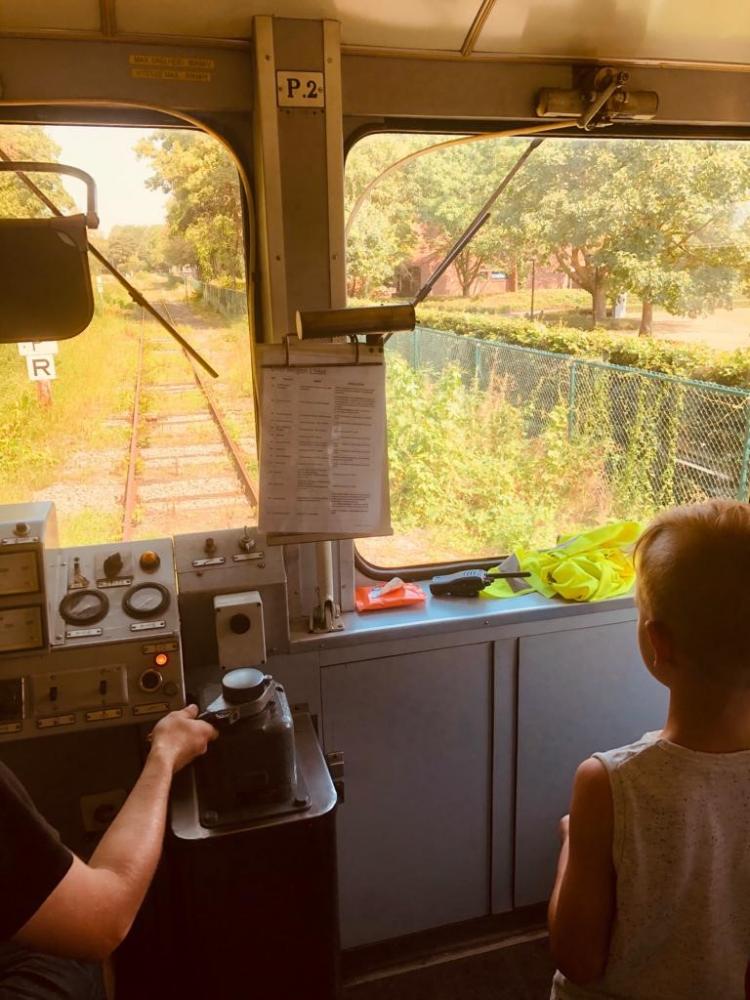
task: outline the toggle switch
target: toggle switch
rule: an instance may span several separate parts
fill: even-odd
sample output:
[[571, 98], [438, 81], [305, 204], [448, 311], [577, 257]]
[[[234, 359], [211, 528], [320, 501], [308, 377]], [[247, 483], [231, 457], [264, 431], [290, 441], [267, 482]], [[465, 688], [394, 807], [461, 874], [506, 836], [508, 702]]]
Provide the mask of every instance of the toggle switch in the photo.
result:
[[103, 697], [107, 695], [108, 689], [108, 681], [105, 679], [101, 679], [99, 683], [99, 694]]
[[57, 701], [58, 697], [58, 685], [52, 685], [49, 689], [49, 694], [48, 696], [50, 701], [53, 702]]

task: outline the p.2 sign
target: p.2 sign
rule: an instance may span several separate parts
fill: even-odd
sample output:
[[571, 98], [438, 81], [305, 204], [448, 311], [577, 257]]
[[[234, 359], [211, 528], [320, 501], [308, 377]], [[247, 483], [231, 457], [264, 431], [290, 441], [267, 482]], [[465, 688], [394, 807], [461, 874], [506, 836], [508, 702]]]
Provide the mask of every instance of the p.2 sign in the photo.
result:
[[278, 71], [276, 75], [277, 83], [277, 104], [282, 107], [325, 107], [324, 76], [323, 72], [303, 71]]

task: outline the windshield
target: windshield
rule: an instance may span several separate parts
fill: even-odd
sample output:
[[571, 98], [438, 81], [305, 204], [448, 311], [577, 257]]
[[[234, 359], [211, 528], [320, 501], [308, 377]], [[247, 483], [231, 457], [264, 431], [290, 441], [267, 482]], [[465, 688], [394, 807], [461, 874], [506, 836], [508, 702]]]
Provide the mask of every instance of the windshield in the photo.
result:
[[[94, 320], [81, 336], [52, 345], [0, 345], [0, 503], [44, 499], [55, 501], [62, 545], [159, 536], [194, 530], [209, 524], [218, 528], [255, 523], [257, 467], [244, 270], [241, 199], [237, 172], [226, 150], [215, 140], [194, 131], [91, 127], [52, 127], [0, 125], [0, 147], [16, 159], [58, 161], [86, 169], [97, 183], [100, 228], [88, 234], [91, 241], [220, 373], [216, 381], [205, 374], [159, 324], [132, 300], [107, 269], [90, 257], [95, 307]], [[0, 175], [0, 218], [42, 216], [50, 212], [12, 173]], [[84, 185], [46, 173], [29, 176], [66, 213], [84, 206]], [[42, 371], [29, 365], [29, 351], [53, 359]]]
[[[750, 383], [750, 149], [741, 142], [544, 138], [493, 205], [491, 218], [417, 309], [417, 331], [393, 336], [387, 346], [389, 458], [394, 537], [358, 541], [359, 552], [383, 567], [494, 557], [520, 547], [549, 547], [560, 536], [619, 519], [646, 520], [663, 507], [715, 496], [747, 498], [750, 447], [747, 394]], [[349, 154], [346, 175], [349, 297], [352, 304], [409, 300], [529, 147], [532, 140], [387, 134], [367, 136]]]

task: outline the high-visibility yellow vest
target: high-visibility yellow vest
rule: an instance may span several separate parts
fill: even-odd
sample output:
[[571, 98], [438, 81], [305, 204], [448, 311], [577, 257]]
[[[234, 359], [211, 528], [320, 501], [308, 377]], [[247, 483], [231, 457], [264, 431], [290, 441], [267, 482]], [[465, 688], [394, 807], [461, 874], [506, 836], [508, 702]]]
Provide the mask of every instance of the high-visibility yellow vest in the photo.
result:
[[531, 572], [530, 578], [511, 580], [496, 580], [481, 593], [483, 597], [506, 598], [536, 592], [548, 597], [558, 596], [577, 602], [596, 601], [621, 596], [629, 592], [636, 580], [632, 556], [632, 548], [643, 528], [635, 521], [620, 521], [574, 535], [563, 536], [557, 546], [547, 550], [529, 551], [519, 548], [496, 568], [502, 571], [518, 570]]

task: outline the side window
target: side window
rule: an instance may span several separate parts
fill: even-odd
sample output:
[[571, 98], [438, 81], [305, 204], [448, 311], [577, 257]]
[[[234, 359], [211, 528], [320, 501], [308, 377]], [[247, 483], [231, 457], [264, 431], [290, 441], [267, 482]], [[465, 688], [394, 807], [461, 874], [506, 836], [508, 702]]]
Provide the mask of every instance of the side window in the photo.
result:
[[[204, 372], [151, 316], [134, 303], [110, 272], [90, 256], [95, 306], [94, 320], [81, 335], [53, 347], [54, 378], [31, 382], [25, 358], [15, 344], [0, 346], [0, 504], [41, 498], [55, 501], [62, 545], [95, 543], [126, 538], [146, 538], [195, 530], [209, 522], [219, 527], [256, 522], [257, 480], [250, 346], [246, 305], [240, 188], [237, 173], [227, 151], [213, 139], [194, 131], [121, 128], [1, 125], [0, 147], [18, 160], [56, 160], [85, 169], [97, 182], [100, 226], [89, 239], [220, 373], [216, 381]], [[0, 218], [49, 214], [13, 174], [0, 176]], [[41, 173], [31, 177], [66, 213], [83, 204], [83, 184]]]
[[[358, 551], [369, 563], [385, 568], [494, 557], [519, 547], [546, 547], [562, 536], [617, 519], [647, 519], [663, 507], [720, 495], [747, 500], [750, 475], [750, 343], [747, 339], [750, 266], [750, 150], [740, 142], [548, 138], [534, 150], [493, 207], [491, 218], [417, 309], [418, 330], [393, 336], [387, 346], [390, 474], [394, 537], [358, 541]], [[371, 135], [355, 145], [347, 160], [348, 292], [355, 303], [409, 300], [523, 153], [531, 140], [486, 138], [439, 147], [414, 157], [414, 151], [448, 140], [447, 136]]]

